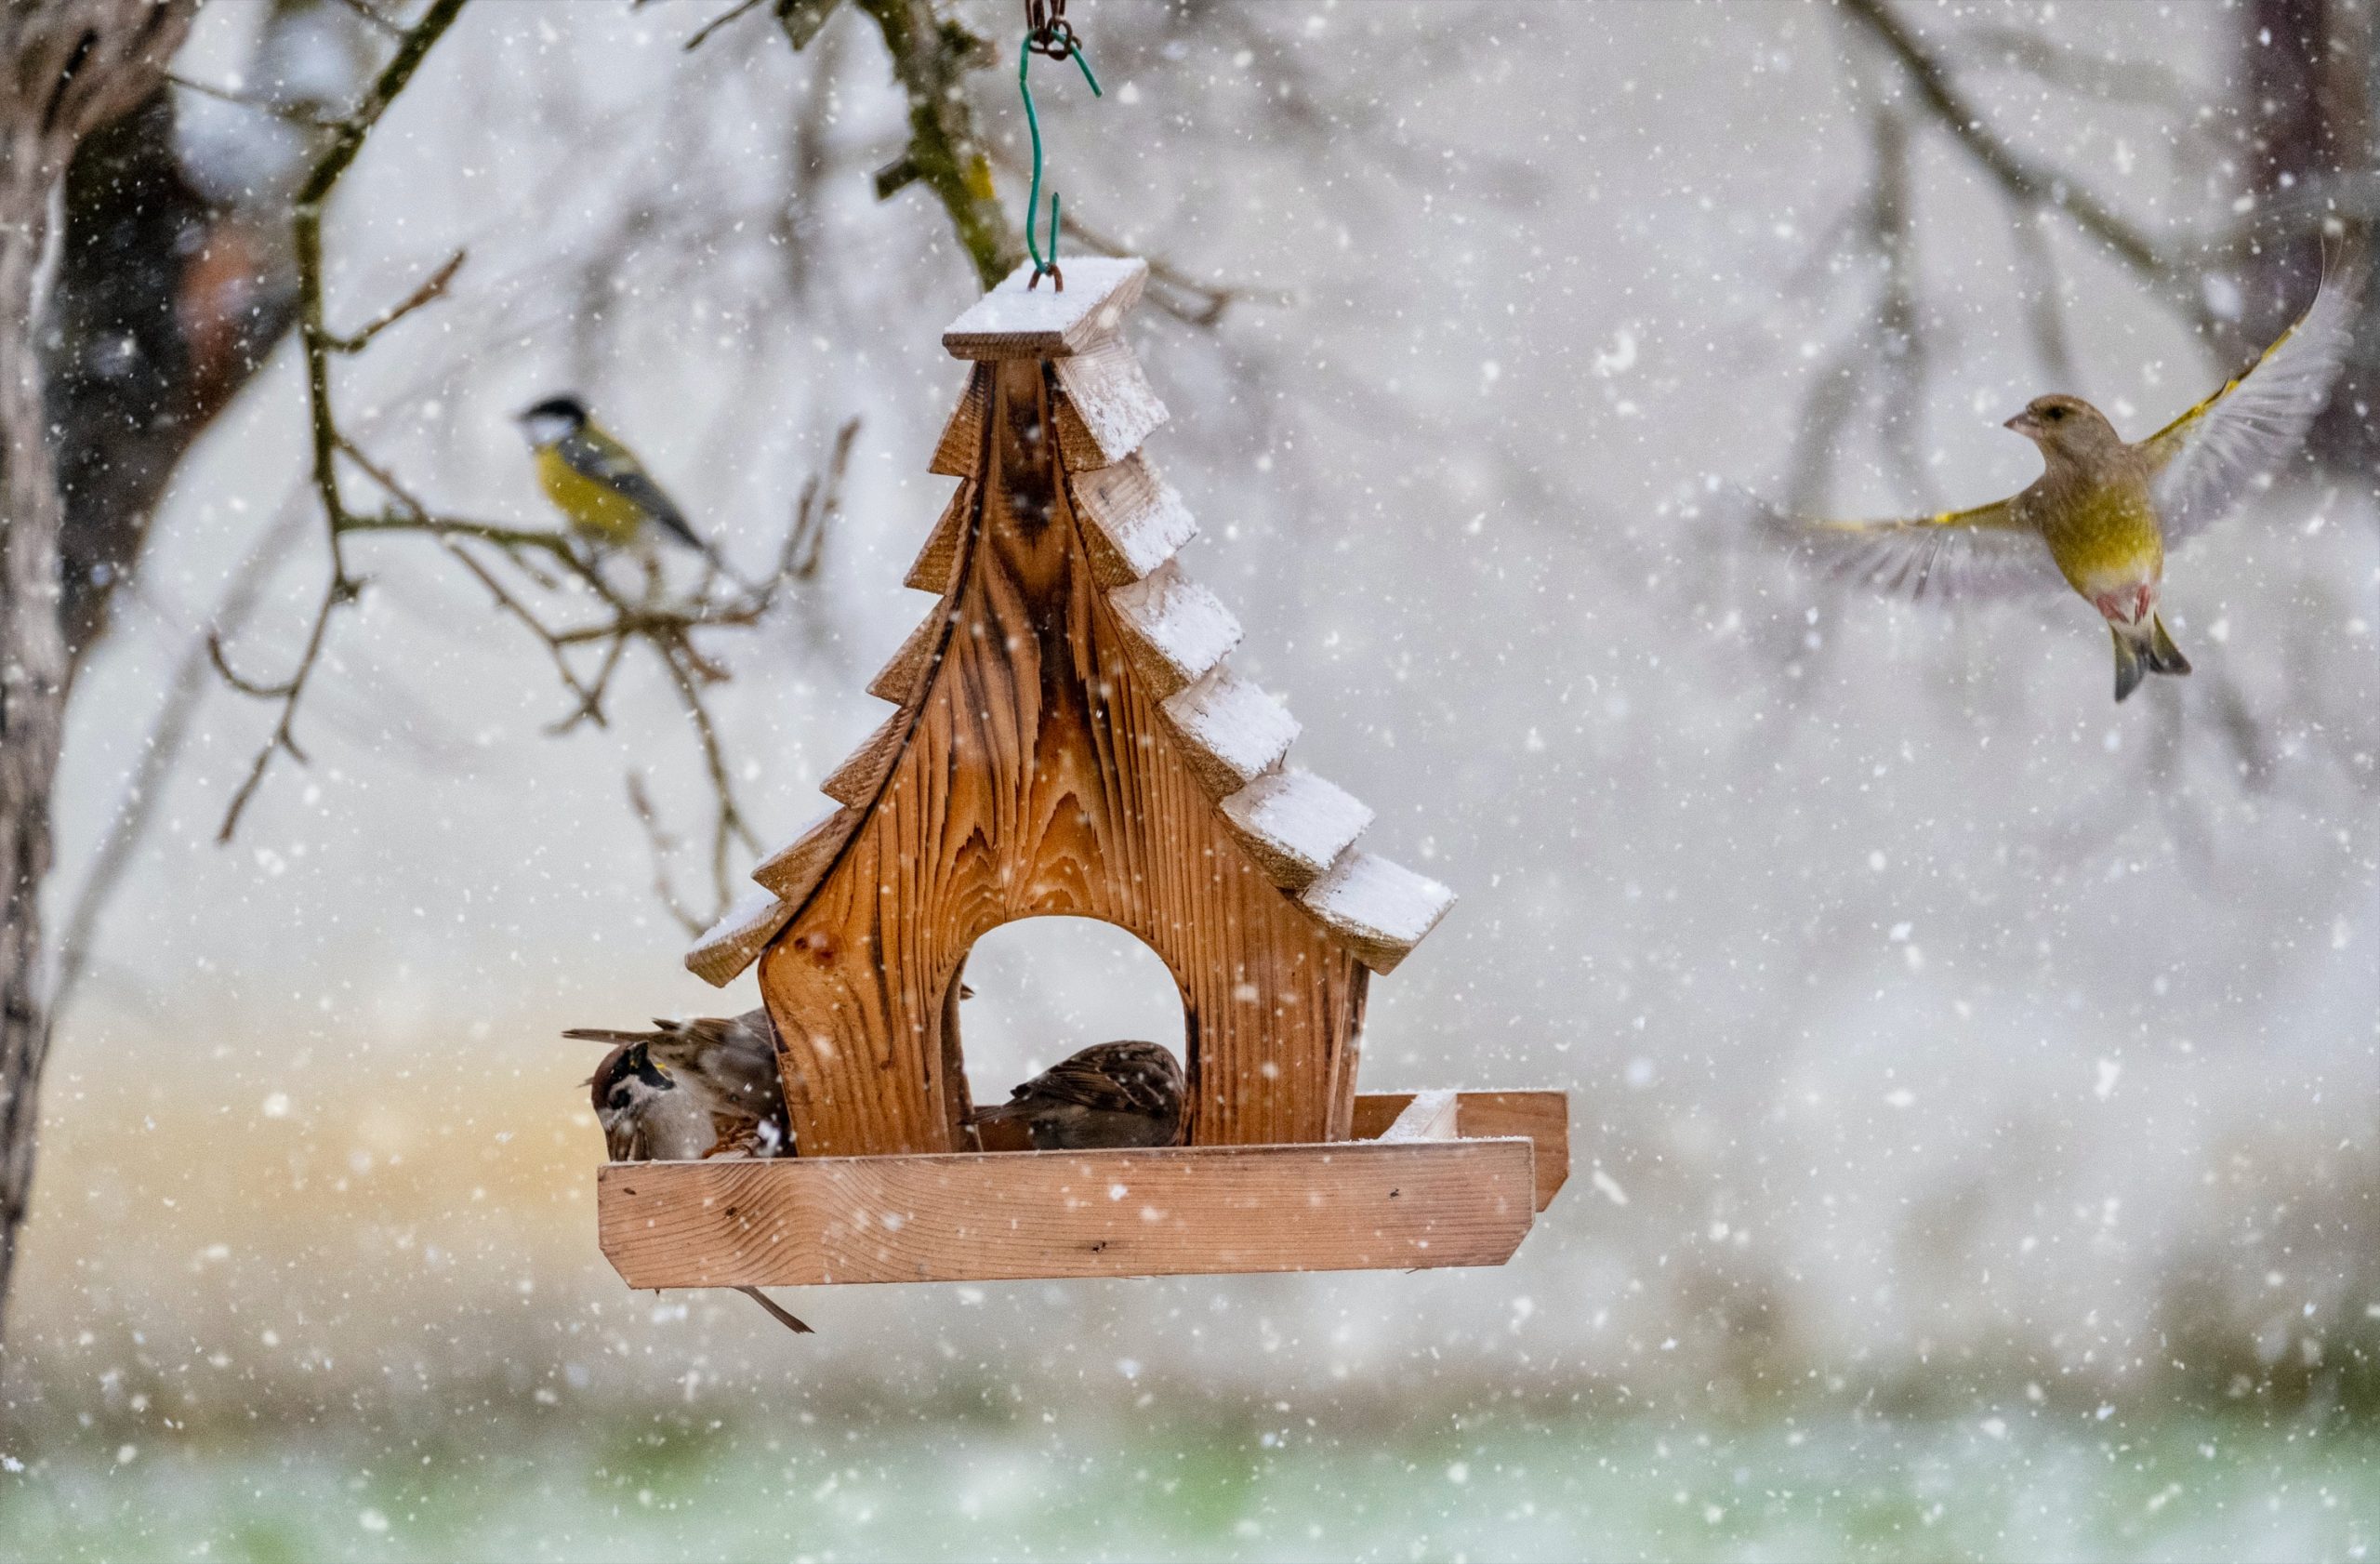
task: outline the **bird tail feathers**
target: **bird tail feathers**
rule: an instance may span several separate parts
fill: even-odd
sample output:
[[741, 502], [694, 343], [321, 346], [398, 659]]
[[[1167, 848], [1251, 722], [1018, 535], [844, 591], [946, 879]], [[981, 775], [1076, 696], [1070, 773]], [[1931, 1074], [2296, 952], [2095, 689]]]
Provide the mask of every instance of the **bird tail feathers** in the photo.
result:
[[2189, 674], [2191, 666], [2169, 635], [2160, 616], [2151, 613], [2147, 627], [2110, 627], [2115, 656], [2115, 698], [2120, 704], [2135, 691], [2149, 673], [2181, 676]]

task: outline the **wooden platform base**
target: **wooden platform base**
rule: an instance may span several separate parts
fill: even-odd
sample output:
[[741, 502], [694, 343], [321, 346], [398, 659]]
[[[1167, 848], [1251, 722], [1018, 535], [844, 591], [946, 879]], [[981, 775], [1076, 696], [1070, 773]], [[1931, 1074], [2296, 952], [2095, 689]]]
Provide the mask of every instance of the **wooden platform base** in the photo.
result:
[[1498, 1265], [1507, 1260], [1567, 1174], [1567, 1100], [1561, 1092], [1423, 1093], [1358, 1096], [1354, 1140], [1336, 1144], [610, 1164], [600, 1171], [598, 1209], [602, 1249], [631, 1288], [815, 1285], [857, 1282], [985, 1280]]

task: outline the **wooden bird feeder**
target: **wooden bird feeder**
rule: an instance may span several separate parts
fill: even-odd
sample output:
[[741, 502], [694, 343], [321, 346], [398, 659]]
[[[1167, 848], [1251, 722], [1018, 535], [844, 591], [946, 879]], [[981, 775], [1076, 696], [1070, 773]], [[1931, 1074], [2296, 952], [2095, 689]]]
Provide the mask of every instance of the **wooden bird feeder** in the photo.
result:
[[[906, 579], [939, 603], [868, 687], [895, 710], [821, 786], [837, 806], [753, 872], [760, 887], [688, 952], [690, 969], [722, 986], [754, 962], [776, 1030], [797, 1159], [608, 1165], [598, 1179], [602, 1247], [630, 1287], [749, 1286], [1492, 1265], [1507, 1260], [1567, 1174], [1567, 1098], [1560, 1092], [1442, 1092], [1362, 1096], [1355, 1090], [1368, 979], [1393, 969], [1444, 915], [1453, 893], [1354, 844], [1372, 814], [1337, 786], [1282, 763], [1299, 726], [1281, 704], [1224, 666], [1241, 628], [1175, 561], [1196, 524], [1139, 448], [1167, 417], [1120, 329], [1147, 276], [1140, 259], [1070, 258], [1065, 290], [1028, 288], [1026, 267], [964, 312], [942, 338], [972, 372], [930, 469], [960, 481]], [[1186, 1024], [1184, 1146], [1096, 1152], [997, 1150], [976, 1145], [958, 1038], [944, 1035], [945, 998], [973, 942], [1006, 922], [1046, 914], [1093, 918], [1128, 930], [1157, 951], [1179, 985]]]

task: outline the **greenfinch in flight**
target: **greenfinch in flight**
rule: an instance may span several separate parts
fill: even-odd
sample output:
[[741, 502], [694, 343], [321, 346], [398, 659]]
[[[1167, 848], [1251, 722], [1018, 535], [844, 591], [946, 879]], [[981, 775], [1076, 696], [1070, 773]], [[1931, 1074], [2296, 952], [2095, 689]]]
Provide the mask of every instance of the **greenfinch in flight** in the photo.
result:
[[1977, 508], [1896, 520], [1844, 522], [1773, 516], [1769, 521], [1801, 553], [1830, 565], [1833, 573], [1912, 602], [1972, 596], [2017, 596], [2069, 588], [2099, 610], [2114, 641], [2116, 701], [2123, 701], [2149, 673], [2186, 675], [2191, 668], [2166, 630], [2159, 612], [2166, 550], [2223, 518], [2294, 451], [2329, 396], [2348, 346], [2366, 272], [2365, 249], [2357, 242], [2331, 263], [2307, 311], [2242, 374], [2142, 442], [2127, 443], [2101, 412], [2074, 395], [2037, 397], [2004, 425], [2034, 442], [2045, 463], [2042, 477], [2010, 498]]
[[537, 403], [517, 417], [535, 456], [540, 484], [578, 537], [598, 548], [631, 545], [654, 529], [707, 555], [710, 550], [692, 530], [680, 508], [645, 471], [632, 452], [593, 422], [584, 404], [575, 396], [558, 395]]

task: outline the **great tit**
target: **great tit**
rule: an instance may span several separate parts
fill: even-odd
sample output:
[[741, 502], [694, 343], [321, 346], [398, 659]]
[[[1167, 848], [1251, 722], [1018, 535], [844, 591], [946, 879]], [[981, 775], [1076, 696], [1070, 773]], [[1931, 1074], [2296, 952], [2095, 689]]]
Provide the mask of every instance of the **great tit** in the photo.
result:
[[593, 423], [583, 402], [566, 393], [543, 400], [517, 416], [536, 457], [538, 477], [548, 496], [565, 517], [574, 534], [599, 548], [631, 545], [654, 527], [710, 558], [711, 550], [691, 529], [681, 510], [643, 469], [632, 451]]

